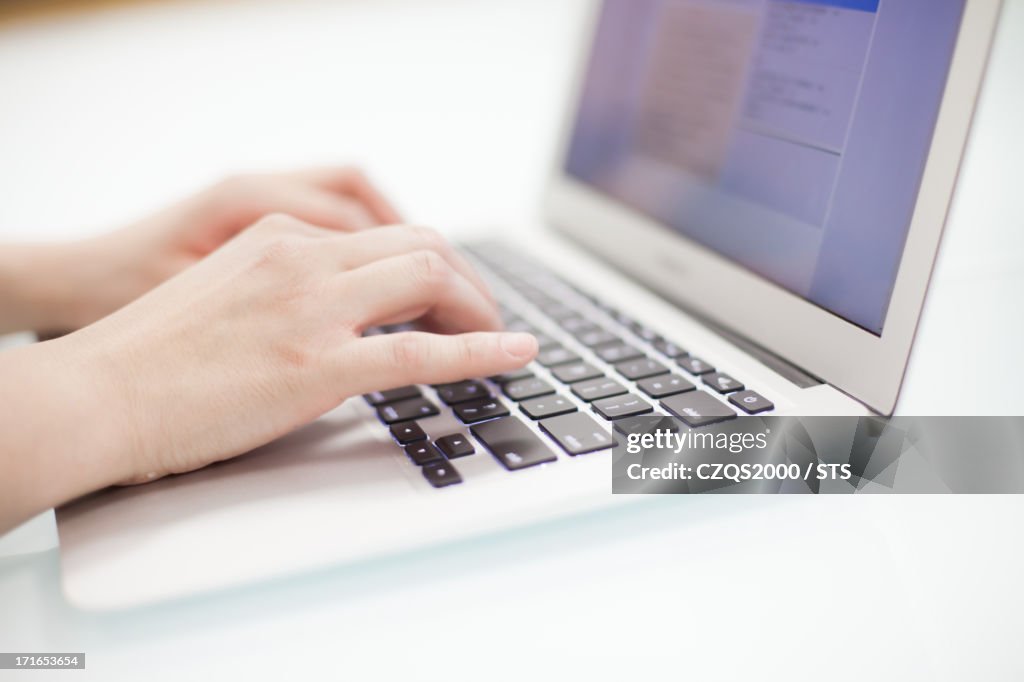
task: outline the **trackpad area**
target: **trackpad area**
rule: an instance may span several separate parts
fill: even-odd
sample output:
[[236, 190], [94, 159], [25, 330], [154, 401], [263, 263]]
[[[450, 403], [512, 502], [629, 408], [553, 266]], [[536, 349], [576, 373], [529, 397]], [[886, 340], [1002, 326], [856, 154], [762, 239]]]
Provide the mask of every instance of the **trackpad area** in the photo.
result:
[[187, 474], [169, 477], [146, 485], [110, 489], [88, 496], [57, 511], [65, 591], [73, 603], [90, 608], [117, 608], [252, 579], [318, 561], [315, 556], [333, 546], [336, 554], [346, 545], [349, 552], [366, 541], [361, 528], [352, 521], [381, 504], [418, 496], [405, 463], [385, 430], [361, 401], [355, 398], [310, 425], [251, 453]]
[[274, 442], [241, 456], [186, 474], [170, 477], [145, 485], [110, 489], [86, 498], [61, 511], [61, 517], [89, 515], [111, 505], [124, 505], [139, 500], [139, 508], [132, 512], [147, 511], [145, 518], [133, 517], [135, 522], [151, 519], [158, 522], [160, 514], [169, 514], [178, 519], [236, 505], [244, 505], [279, 497], [304, 497], [323, 489], [354, 486], [365, 489], [394, 482], [396, 470], [390, 440], [380, 436], [386, 431], [353, 400], [312, 423]]

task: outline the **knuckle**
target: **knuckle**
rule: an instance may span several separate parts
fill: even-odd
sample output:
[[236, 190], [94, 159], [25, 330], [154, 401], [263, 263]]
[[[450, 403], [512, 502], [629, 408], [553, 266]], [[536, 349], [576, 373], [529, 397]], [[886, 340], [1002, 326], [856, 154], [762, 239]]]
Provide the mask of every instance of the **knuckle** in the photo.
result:
[[471, 336], [464, 336], [456, 346], [457, 362], [460, 366], [475, 367], [483, 355], [480, 347]]
[[305, 241], [292, 235], [282, 234], [277, 234], [265, 240], [260, 246], [258, 252], [258, 265], [288, 269], [301, 266], [305, 255]]
[[421, 250], [410, 255], [414, 276], [418, 281], [420, 285], [430, 290], [437, 290], [445, 288], [449, 283], [451, 275], [451, 270], [444, 258], [435, 251]]
[[391, 356], [389, 360], [394, 366], [414, 370], [421, 368], [426, 365], [428, 361], [429, 349], [422, 334], [408, 333], [395, 336], [393, 343], [389, 347]]
[[273, 348], [274, 355], [278, 361], [285, 366], [290, 368], [302, 370], [307, 369], [317, 364], [317, 356], [311, 348], [309, 343], [304, 339], [298, 339], [291, 342], [283, 342], [275, 344]]

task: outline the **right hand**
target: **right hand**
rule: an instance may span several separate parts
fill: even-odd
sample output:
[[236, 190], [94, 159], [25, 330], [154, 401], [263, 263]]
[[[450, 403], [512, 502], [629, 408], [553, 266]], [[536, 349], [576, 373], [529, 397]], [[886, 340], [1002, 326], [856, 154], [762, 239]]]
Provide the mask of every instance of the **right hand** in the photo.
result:
[[[502, 333], [500, 318], [488, 289], [466, 260], [433, 231], [400, 225], [347, 234], [323, 229], [278, 214], [264, 218], [207, 258], [107, 318], [56, 342], [97, 390], [97, 407], [116, 421], [106, 432], [121, 442], [105, 444], [119, 453], [120, 471], [111, 472], [111, 481], [139, 482], [188, 471], [252, 450], [313, 420], [355, 395], [416, 383], [442, 383], [505, 372], [524, 366], [537, 354], [537, 341], [529, 335]], [[369, 326], [419, 320], [428, 331], [362, 337]]]
[[305, 221], [334, 231], [353, 232], [401, 223], [400, 215], [364, 175], [352, 167], [330, 167], [292, 172], [235, 176], [119, 230], [78, 241], [56, 244], [18, 246], [18, 252], [9, 253], [9, 247], [0, 250], [0, 287], [6, 279], [19, 285], [0, 293], [0, 330], [29, 328], [39, 331], [66, 331], [84, 327], [118, 309], [212, 253], [263, 216], [283, 212]]

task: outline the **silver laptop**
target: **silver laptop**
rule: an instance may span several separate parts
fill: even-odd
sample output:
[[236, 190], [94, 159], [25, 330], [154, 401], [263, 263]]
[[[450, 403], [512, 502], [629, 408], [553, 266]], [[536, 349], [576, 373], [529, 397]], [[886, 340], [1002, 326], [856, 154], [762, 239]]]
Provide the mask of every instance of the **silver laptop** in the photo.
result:
[[677, 415], [694, 429], [749, 414], [891, 414], [897, 401], [985, 65], [1000, 3], [989, 0], [608, 0], [594, 5], [558, 159], [546, 194], [546, 228], [467, 245], [467, 251], [496, 289], [508, 327], [535, 332], [543, 347], [537, 361], [521, 372], [439, 386], [412, 386], [353, 399], [305, 429], [233, 461], [142, 487], [104, 491], [58, 511], [64, 591], [73, 604], [90, 609], [125, 608], [347, 562], [356, 562], [631, 501], [611, 494], [610, 448], [616, 420], [639, 414]]

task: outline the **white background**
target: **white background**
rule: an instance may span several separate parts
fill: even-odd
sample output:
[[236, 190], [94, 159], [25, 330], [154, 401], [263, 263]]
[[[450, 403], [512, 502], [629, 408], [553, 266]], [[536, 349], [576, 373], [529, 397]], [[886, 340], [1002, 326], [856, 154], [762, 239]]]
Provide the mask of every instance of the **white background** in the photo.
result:
[[[690, 677], [694, 679], [1022, 679], [1019, 637], [1024, 628], [1020, 526], [1024, 505], [1017, 497], [833, 498], [815, 499], [656, 499], [636, 507], [403, 557], [127, 614], [99, 615], [74, 612], [60, 598], [55, 549], [52, 532], [49, 516], [0, 541], [0, 648], [2, 651], [87, 651], [90, 679], [165, 679], [314, 677], [464, 679]], [[146, 2], [122, 9], [0, 26], [0, 239], [57, 239], [110, 228], [232, 171], [352, 160], [367, 167], [412, 219], [462, 234], [476, 224], [525, 225], [535, 221], [578, 26], [581, 0], [351, 0], [340, 2]], [[905, 396], [909, 412], [1024, 412], [1021, 353], [1024, 238], [1020, 180], [1024, 1], [1009, 2]]]

